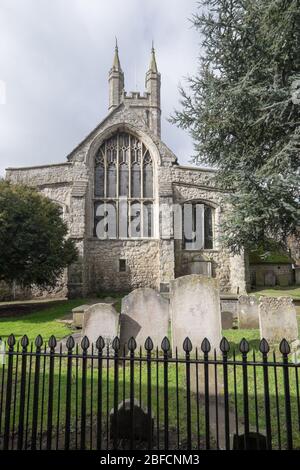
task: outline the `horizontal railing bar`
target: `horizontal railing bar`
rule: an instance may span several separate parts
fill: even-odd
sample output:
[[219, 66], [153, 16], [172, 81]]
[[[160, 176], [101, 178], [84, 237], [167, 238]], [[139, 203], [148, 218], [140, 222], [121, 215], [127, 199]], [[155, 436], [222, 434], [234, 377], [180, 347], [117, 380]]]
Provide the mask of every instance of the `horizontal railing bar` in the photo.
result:
[[[296, 364], [291, 362], [286, 363], [280, 362], [268, 361], [267, 363], [252, 361], [248, 360], [247, 363], [250, 366], [262, 366], [277, 367], [289, 367], [296, 368], [300, 367], [300, 363]], [[83, 354], [69, 354], [59, 353], [41, 352], [37, 354], [44, 357], [66, 358], [71, 357], [77, 359], [83, 359]], [[190, 358], [188, 363], [195, 364], [204, 364], [208, 363], [214, 365], [224, 365], [224, 359], [200, 359]], [[36, 352], [27, 352], [7, 351], [4, 355], [21, 356], [37, 356]], [[166, 362], [173, 363], [180, 363], [185, 364], [186, 360], [184, 357], [180, 358], [170, 357]], [[233, 360], [227, 359], [227, 365], [242, 365], [245, 363], [241, 360]], [[147, 362], [147, 356], [134, 355], [134, 361], [139, 362]], [[151, 356], [151, 361], [164, 363], [166, 360], [162, 357]], [[87, 353], [85, 358], [94, 360], [99, 358], [99, 354], [89, 354]], [[104, 360], [115, 361], [115, 357], [102, 354], [101, 357]], [[126, 361], [130, 362], [130, 356], [118, 356], [118, 361]]]

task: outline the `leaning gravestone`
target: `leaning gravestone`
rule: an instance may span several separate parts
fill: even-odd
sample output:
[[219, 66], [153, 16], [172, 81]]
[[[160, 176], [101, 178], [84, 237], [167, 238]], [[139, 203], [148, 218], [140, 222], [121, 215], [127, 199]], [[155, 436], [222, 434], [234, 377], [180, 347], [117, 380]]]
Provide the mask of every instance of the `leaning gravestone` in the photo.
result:
[[260, 336], [261, 338], [265, 338], [269, 343], [280, 343], [283, 338], [290, 342], [294, 341], [298, 339], [298, 327], [295, 307], [291, 298], [287, 297], [281, 297], [277, 298], [271, 297], [260, 297], [259, 302], [259, 314]]
[[183, 343], [186, 337], [190, 338], [194, 348], [200, 347], [202, 342], [205, 337], [209, 340], [212, 349], [214, 348], [219, 349], [221, 338], [221, 322], [219, 285], [217, 280], [201, 275], [190, 275], [178, 278], [170, 282], [170, 304], [172, 331], [172, 347], [174, 352], [177, 346], [180, 355], [183, 351]]
[[244, 295], [241, 295], [238, 300], [238, 321], [240, 329], [259, 329], [258, 299], [256, 297]]
[[96, 342], [99, 336], [102, 336], [105, 342], [105, 345], [111, 344], [114, 338], [118, 336], [119, 322], [119, 314], [112, 305], [103, 303], [98, 303], [90, 306], [85, 311], [84, 315], [83, 328], [83, 334], [89, 338], [91, 344]]
[[138, 347], [141, 346], [144, 348], [145, 341], [149, 335], [155, 347], [160, 346], [163, 338], [168, 335], [169, 315], [169, 301], [163, 297], [157, 292], [150, 288], [138, 288], [122, 299], [120, 337], [121, 343], [121, 347], [126, 346], [130, 338], [134, 337]]

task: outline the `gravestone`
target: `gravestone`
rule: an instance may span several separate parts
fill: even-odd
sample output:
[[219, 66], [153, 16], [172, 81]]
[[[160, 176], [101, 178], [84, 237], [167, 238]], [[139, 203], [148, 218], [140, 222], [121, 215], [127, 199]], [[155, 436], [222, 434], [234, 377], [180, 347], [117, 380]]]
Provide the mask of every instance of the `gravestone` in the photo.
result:
[[231, 312], [226, 311], [222, 311], [221, 314], [222, 329], [224, 330], [227, 329], [232, 329], [233, 327], [233, 313]]
[[266, 272], [265, 273], [264, 282], [265, 286], [274, 287], [276, 284], [276, 276], [274, 272], [275, 271], [268, 271]]
[[77, 328], [82, 328], [83, 326], [83, 320], [85, 311], [89, 308], [89, 305], [82, 305], [72, 309], [73, 317], [73, 325]]
[[271, 297], [260, 297], [259, 302], [259, 315], [260, 337], [265, 339], [270, 343], [280, 343], [284, 337], [289, 343], [298, 339], [298, 327], [295, 307], [291, 298], [287, 297], [281, 297], [277, 298]]
[[144, 348], [145, 341], [149, 335], [155, 347], [160, 347], [163, 337], [168, 336], [169, 316], [169, 301], [153, 289], [149, 288], [138, 288], [122, 299], [120, 338], [122, 348], [127, 346], [128, 341], [132, 336], [136, 339], [137, 347], [141, 346]]
[[91, 344], [96, 342], [99, 336], [102, 336], [105, 342], [105, 345], [111, 344], [114, 338], [118, 336], [119, 322], [119, 314], [112, 305], [103, 303], [98, 303], [88, 307], [85, 311], [84, 315], [83, 330], [83, 334], [89, 338]]
[[[115, 419], [114, 409], [111, 410], [110, 415], [110, 435], [111, 439], [115, 438], [129, 440], [131, 437], [131, 412], [130, 399], [127, 399], [119, 404], [117, 412], [117, 426], [115, 426], [114, 417]], [[133, 406], [133, 439], [141, 441], [145, 441], [149, 438], [150, 426], [151, 426], [151, 437], [153, 437], [154, 423], [153, 417], [151, 415], [151, 425], [150, 424], [149, 416], [145, 410], [140, 406], [138, 400], [134, 399]]]
[[236, 295], [231, 297], [232, 296], [224, 294], [222, 295], [221, 296], [221, 312], [231, 312], [235, 320], [238, 316], [238, 298]]
[[202, 342], [205, 337], [209, 340], [212, 348], [219, 349], [221, 338], [221, 322], [219, 285], [217, 280], [203, 275], [188, 275], [173, 280], [170, 284], [170, 305], [172, 332], [172, 347], [174, 352], [177, 346], [179, 354], [183, 354], [183, 343], [186, 337], [189, 337], [193, 345], [193, 348], [200, 347]]
[[259, 327], [258, 299], [253, 296], [243, 295], [239, 297], [238, 304], [238, 321], [240, 329], [258, 329]]

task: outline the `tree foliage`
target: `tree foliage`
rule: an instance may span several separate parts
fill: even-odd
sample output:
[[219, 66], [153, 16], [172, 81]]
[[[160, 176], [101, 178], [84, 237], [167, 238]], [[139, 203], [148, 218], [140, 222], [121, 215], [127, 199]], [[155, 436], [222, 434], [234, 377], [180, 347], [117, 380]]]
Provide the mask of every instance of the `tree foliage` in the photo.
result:
[[77, 253], [74, 243], [71, 239], [67, 239], [67, 227], [62, 219], [59, 206], [33, 189], [20, 185], [13, 185], [6, 181], [0, 181], [0, 279], [9, 283], [16, 282], [25, 287], [35, 284], [40, 287], [53, 287], [62, 273], [64, 268], [76, 259]]
[[181, 110], [176, 111], [172, 119], [179, 126], [189, 130], [195, 143], [195, 162], [208, 164], [218, 169], [218, 183], [222, 189], [230, 190], [228, 197], [231, 209], [223, 225], [224, 241], [232, 251], [239, 252], [242, 247], [251, 248], [258, 244], [267, 246], [269, 238], [285, 243], [289, 235], [296, 235], [300, 220], [299, 196], [300, 134], [300, 0], [207, 0], [199, 3], [199, 10], [191, 19], [201, 36], [201, 46], [198, 75], [188, 78], [188, 90], [181, 88]]

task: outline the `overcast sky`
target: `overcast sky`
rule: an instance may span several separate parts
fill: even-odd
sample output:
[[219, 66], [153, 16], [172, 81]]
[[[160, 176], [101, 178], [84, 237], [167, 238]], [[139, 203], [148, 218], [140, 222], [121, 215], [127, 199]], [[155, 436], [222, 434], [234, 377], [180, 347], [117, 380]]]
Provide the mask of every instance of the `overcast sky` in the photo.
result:
[[[184, 77], [196, 72], [199, 49], [199, 38], [189, 20], [197, 7], [196, 0], [0, 0], [0, 175], [4, 175], [4, 168], [48, 164], [65, 161], [66, 155], [106, 116], [108, 103], [108, 72], [112, 64], [115, 36], [118, 37], [121, 64], [125, 74], [125, 91], [144, 90], [144, 80], [150, 57], [151, 41], [155, 43], [158, 67], [162, 77], [162, 139], [177, 155], [180, 163], [188, 163], [193, 153], [193, 147], [190, 136], [167, 122], [167, 118], [178, 105], [179, 98], [178, 85], [181, 81], [184, 85]], [[5, 99], [3, 93], [5, 87]]]

